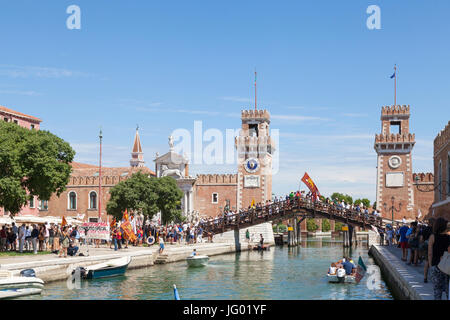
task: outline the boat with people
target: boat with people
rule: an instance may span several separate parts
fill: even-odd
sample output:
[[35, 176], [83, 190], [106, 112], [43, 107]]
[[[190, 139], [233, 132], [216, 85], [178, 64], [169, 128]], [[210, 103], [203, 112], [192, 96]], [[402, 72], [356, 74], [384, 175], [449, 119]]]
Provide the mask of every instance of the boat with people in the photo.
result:
[[194, 249], [192, 253], [189, 257], [186, 258], [186, 261], [189, 267], [195, 267], [206, 266], [208, 262], [209, 258], [207, 255], [198, 255], [196, 251], [196, 249]]
[[118, 276], [123, 275], [126, 271], [128, 266], [132, 260], [130, 256], [127, 256], [119, 258], [114, 259], [101, 263], [92, 265], [85, 267], [78, 267], [71, 272], [74, 274], [79, 270], [81, 278], [86, 279], [96, 279], [101, 278]]
[[357, 274], [357, 269], [355, 265], [351, 259], [344, 257], [344, 258], [335, 263], [331, 263], [331, 264], [328, 270], [327, 277], [328, 282], [333, 283], [358, 283], [356, 278]]
[[42, 290], [44, 286], [44, 281], [41, 279], [36, 277], [33, 269], [28, 269], [21, 271], [20, 276], [14, 276], [12, 271], [6, 270], [0, 270], [0, 290], [19, 289], [37, 288]]

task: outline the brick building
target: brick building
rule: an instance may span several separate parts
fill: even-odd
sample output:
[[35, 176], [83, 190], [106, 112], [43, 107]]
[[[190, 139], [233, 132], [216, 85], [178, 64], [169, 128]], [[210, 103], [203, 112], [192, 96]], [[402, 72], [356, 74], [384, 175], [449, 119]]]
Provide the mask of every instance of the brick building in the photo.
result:
[[424, 217], [429, 211], [433, 201], [430, 193], [423, 193], [418, 190], [424, 185], [433, 185], [433, 174], [429, 173], [425, 174], [413, 174], [412, 157], [412, 150], [415, 144], [415, 135], [409, 131], [410, 106], [402, 105], [382, 107], [381, 118], [381, 134], [376, 134], [374, 147], [377, 153], [377, 177], [376, 196], [377, 206], [384, 218], [392, 218], [392, 213], [391, 209], [393, 196], [395, 200], [394, 207], [401, 210], [394, 212], [394, 220], [401, 220], [405, 215], [407, 219], [415, 219], [418, 215]]
[[450, 220], [450, 120], [445, 128], [438, 134], [434, 140], [434, 150], [433, 154], [434, 170], [434, 183], [436, 187], [434, 191], [434, 201], [432, 207], [432, 216], [437, 217], [441, 216], [447, 218], [445, 219]]
[[[60, 216], [88, 219], [91, 221], [97, 221], [99, 214], [99, 190], [100, 174], [98, 166], [73, 162], [72, 164], [72, 172], [68, 183], [64, 192], [59, 197], [54, 194], [45, 205], [40, 207], [40, 216], [51, 216], [62, 217]], [[102, 220], [106, 222], [106, 205], [110, 197], [109, 190], [118, 183], [128, 178], [134, 173], [139, 171], [155, 177], [155, 172], [144, 166], [144, 160], [138, 130], [136, 130], [135, 137], [131, 154], [130, 167], [102, 167], [101, 186], [101, 202], [102, 206], [101, 211]]]
[[[29, 129], [39, 130], [42, 120], [36, 117], [24, 114], [14, 110], [7, 108], [3, 106], [0, 106], [0, 121], [10, 122], [15, 123], [22, 127]], [[17, 215], [39, 215], [38, 201], [38, 197], [33, 197], [29, 202]], [[0, 206], [0, 216], [5, 215], [4, 209]], [[10, 213], [5, 213], [8, 215]]]

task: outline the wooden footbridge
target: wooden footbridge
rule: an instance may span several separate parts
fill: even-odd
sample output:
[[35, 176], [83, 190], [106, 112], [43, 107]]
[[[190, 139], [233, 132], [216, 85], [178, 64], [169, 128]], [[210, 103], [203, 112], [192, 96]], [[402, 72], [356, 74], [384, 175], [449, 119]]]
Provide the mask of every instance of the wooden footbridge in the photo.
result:
[[383, 223], [383, 218], [361, 212], [346, 209], [334, 204], [325, 203], [318, 201], [313, 203], [310, 199], [298, 197], [292, 199], [276, 202], [265, 206], [253, 208], [245, 211], [207, 221], [201, 224], [204, 230], [213, 234], [218, 234], [233, 230], [237, 230], [270, 221], [284, 220], [301, 217], [301, 221], [308, 217], [315, 218], [324, 218], [333, 220], [353, 226], [358, 226], [365, 229], [373, 226], [378, 227], [382, 227]]

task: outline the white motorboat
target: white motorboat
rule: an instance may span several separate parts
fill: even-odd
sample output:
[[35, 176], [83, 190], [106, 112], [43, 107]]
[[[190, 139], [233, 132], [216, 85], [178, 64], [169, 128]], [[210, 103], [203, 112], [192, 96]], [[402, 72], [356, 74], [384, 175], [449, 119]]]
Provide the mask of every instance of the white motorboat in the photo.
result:
[[[14, 276], [12, 272], [7, 270], [0, 270], [0, 290], [9, 289], [24, 289], [33, 288], [42, 289], [44, 286], [44, 281], [34, 276]], [[34, 275], [34, 270], [33, 273]]]
[[186, 260], [189, 267], [198, 267], [207, 265], [209, 258], [208, 256], [204, 255], [196, 255], [192, 256], [191, 254]]
[[42, 290], [42, 288], [23, 288], [21, 289], [4, 289], [0, 290], [0, 299], [7, 299], [20, 297], [24, 296], [37, 294], [41, 294]]

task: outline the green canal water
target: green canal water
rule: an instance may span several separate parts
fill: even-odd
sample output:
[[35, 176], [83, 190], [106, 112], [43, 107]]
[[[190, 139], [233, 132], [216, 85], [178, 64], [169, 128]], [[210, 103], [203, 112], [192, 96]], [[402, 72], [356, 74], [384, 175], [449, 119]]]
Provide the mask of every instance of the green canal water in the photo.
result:
[[344, 255], [350, 255], [356, 263], [360, 254], [367, 266], [374, 265], [374, 261], [368, 256], [366, 244], [350, 250], [343, 248], [341, 240], [328, 238], [310, 238], [297, 248], [274, 247], [264, 252], [244, 252], [210, 257], [209, 265], [197, 268], [188, 268], [185, 262], [180, 262], [127, 271], [126, 275], [114, 278], [82, 281], [80, 289], [69, 289], [64, 281], [46, 284], [41, 295], [25, 297], [20, 299], [73, 299], [91, 300], [112, 299], [155, 300], [160, 299], [173, 300], [173, 284], [177, 285], [181, 299], [243, 300], [266, 299], [273, 300], [296, 299], [332, 300], [351, 299], [369, 300], [373, 299], [389, 300], [393, 298], [382, 278], [378, 288], [370, 290], [367, 280], [371, 277], [366, 275], [359, 284], [335, 284], [327, 282], [326, 273], [331, 261], [336, 261]]

